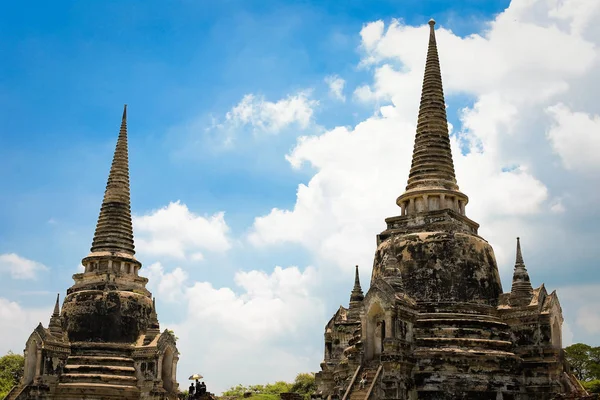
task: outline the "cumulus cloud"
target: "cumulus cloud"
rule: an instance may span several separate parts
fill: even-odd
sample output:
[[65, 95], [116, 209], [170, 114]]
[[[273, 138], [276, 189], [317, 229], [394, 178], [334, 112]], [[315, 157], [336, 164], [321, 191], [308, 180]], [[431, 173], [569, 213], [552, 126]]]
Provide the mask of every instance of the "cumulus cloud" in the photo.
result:
[[582, 330], [591, 337], [597, 337], [600, 332], [600, 309], [597, 304], [600, 304], [600, 283], [562, 287], [558, 291], [562, 307], [566, 317], [574, 326], [578, 330]]
[[14, 279], [36, 279], [38, 272], [49, 270], [46, 266], [41, 263], [22, 257], [14, 253], [9, 253], [5, 254], [0, 254], [0, 273], [8, 273]]
[[231, 242], [228, 236], [229, 228], [225, 220], [223, 211], [210, 216], [200, 216], [190, 211], [186, 205], [178, 201], [145, 215], [134, 216], [133, 221], [136, 234], [136, 245], [139, 251], [147, 256], [164, 257], [182, 260], [188, 259], [196, 261], [203, 260], [203, 251], [218, 252], [225, 252], [231, 248]]
[[25, 308], [16, 302], [0, 297], [0, 329], [3, 333], [0, 343], [0, 354], [4, 354], [9, 351], [16, 353], [22, 353], [27, 338], [41, 321], [46, 327], [52, 312], [52, 307], [42, 308]]
[[[481, 224], [481, 234], [493, 243], [500, 266], [508, 271], [514, 250], [514, 236], [527, 237], [529, 249], [547, 244], [550, 237], [561, 237], [557, 221], [549, 219], [568, 209], [571, 198], [551, 191], [549, 177], [548, 166], [556, 165], [552, 149], [560, 142], [561, 128], [555, 128], [546, 136], [545, 128], [551, 115], [561, 112], [563, 132], [572, 131], [577, 123], [578, 134], [568, 148], [575, 149], [585, 145], [595, 148], [598, 128], [592, 133], [596, 121], [588, 109], [588, 115], [573, 115], [569, 110], [548, 108], [562, 101], [570, 105], [569, 99], [578, 98], [581, 92], [575, 89], [575, 83], [587, 77], [593, 81], [594, 66], [598, 58], [597, 44], [589, 40], [590, 17], [582, 11], [559, 9], [551, 1], [538, 0], [530, 2], [513, 1], [508, 9], [489, 23], [486, 30], [463, 38], [442, 27], [436, 30], [445, 90], [449, 99], [456, 93], [474, 98], [473, 104], [459, 113], [461, 125], [452, 135], [452, 147], [459, 186], [471, 198], [466, 213]], [[319, 257], [323, 265], [336, 265], [343, 269], [355, 263], [371, 265], [374, 249], [373, 236], [385, 228], [383, 218], [400, 213], [393, 201], [402, 192], [408, 175], [421, 87], [429, 27], [425, 24], [414, 28], [394, 19], [388, 26], [382, 20], [366, 24], [361, 31], [363, 56], [359, 64], [373, 71], [373, 82], [356, 89], [354, 95], [363, 101], [389, 102], [378, 109], [378, 113], [352, 128], [337, 127], [325, 132], [300, 138], [287, 158], [294, 169], [308, 164], [317, 171], [309, 182], [298, 186], [296, 205], [291, 209], [274, 209], [268, 214], [256, 218], [248, 239], [256, 246], [265, 246], [288, 242], [300, 243]], [[560, 177], [571, 183], [578, 178], [564, 174]], [[583, 157], [578, 163], [591, 163], [591, 157]], [[598, 7], [583, 7], [587, 12], [598, 11]], [[570, 151], [563, 147], [558, 152], [562, 156]]]
[[588, 172], [597, 173], [600, 169], [600, 115], [591, 115], [581, 112], [573, 112], [565, 104], [559, 103], [546, 109], [553, 119], [553, 123], [548, 132], [548, 137], [554, 150], [560, 157], [566, 168], [576, 170], [582, 172]]
[[310, 126], [314, 112], [314, 108], [318, 105], [318, 101], [310, 98], [311, 94], [311, 90], [305, 90], [298, 93], [279, 100], [276, 102], [267, 101], [263, 96], [252, 94], [248, 94], [243, 97], [241, 101], [228, 112], [225, 117], [225, 125], [234, 127], [243, 126], [249, 126], [253, 128], [255, 132], [261, 132], [276, 133], [289, 126], [294, 124], [300, 128], [305, 129]]
[[157, 262], [145, 267], [144, 275], [149, 279], [148, 288], [152, 291], [154, 296], [159, 298], [163, 301], [170, 302], [181, 302], [183, 299], [184, 290], [189, 277], [186, 271], [179, 267], [170, 272], [166, 272], [162, 264]]
[[346, 98], [343, 92], [345, 85], [345, 80], [340, 77], [336, 75], [326, 76], [325, 81], [329, 87], [329, 92], [331, 97], [340, 101], [344, 102]]
[[[210, 372], [211, 391], [219, 392], [239, 383], [267, 382], [276, 379], [292, 380], [299, 371], [312, 371], [323, 356], [304, 342], [305, 332], [320, 329], [324, 315], [323, 304], [313, 291], [318, 282], [316, 271], [310, 267], [302, 271], [296, 267], [281, 268], [277, 267], [270, 273], [259, 271], [236, 272], [234, 279], [236, 288], [221, 287], [216, 289], [210, 282], [197, 281], [188, 286], [179, 281], [177, 269], [166, 275], [160, 266], [154, 265], [149, 268], [160, 276], [152, 276], [166, 292], [173, 281], [178, 281], [174, 288], [185, 288], [180, 294], [187, 308], [186, 320], [178, 324], [167, 324], [179, 338], [178, 346], [182, 349], [179, 371], [195, 371], [198, 365], [210, 366], [210, 371], [204, 371], [205, 378]], [[302, 344], [302, 351], [294, 348], [294, 344]]]

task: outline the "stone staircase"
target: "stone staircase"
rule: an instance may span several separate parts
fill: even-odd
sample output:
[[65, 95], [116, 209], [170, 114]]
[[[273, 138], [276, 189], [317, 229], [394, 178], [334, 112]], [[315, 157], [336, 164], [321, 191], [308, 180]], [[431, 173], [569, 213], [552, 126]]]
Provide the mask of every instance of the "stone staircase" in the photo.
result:
[[124, 400], [139, 398], [139, 389], [137, 385], [137, 378], [135, 373], [134, 362], [128, 349], [124, 349], [124, 345], [105, 343], [80, 343], [72, 345], [72, 352], [66, 363], [57, 388], [58, 398], [76, 398], [81, 399], [94, 398], [101, 393], [103, 399], [118, 398]]
[[[351, 389], [349, 400], [367, 400], [366, 397], [370, 387], [374, 380], [376, 376], [378, 365], [372, 366], [366, 366], [361, 369]], [[366, 383], [364, 388], [360, 388], [360, 382], [361, 378], [366, 371], [367, 376]]]
[[16, 400], [23, 391], [24, 389], [24, 387], [16, 386], [14, 386], [8, 394], [4, 398], [4, 400]]

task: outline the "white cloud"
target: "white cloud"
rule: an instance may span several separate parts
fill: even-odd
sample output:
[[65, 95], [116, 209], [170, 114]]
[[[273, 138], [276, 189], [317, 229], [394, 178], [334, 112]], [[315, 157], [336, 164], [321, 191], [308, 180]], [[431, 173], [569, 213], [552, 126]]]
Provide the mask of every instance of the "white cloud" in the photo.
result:
[[597, 337], [600, 332], [600, 298], [600, 283], [563, 287], [557, 290], [565, 316], [568, 321], [573, 321], [575, 330], [581, 330], [591, 337]]
[[[480, 233], [493, 244], [501, 268], [510, 268], [514, 255], [514, 236], [524, 236], [529, 250], [547, 245], [550, 237], [562, 237], [555, 216], [568, 210], [571, 198], [551, 191], [557, 184], [550, 168], [556, 164], [545, 130], [550, 117], [545, 109], [559, 102], [579, 98], [581, 91], [575, 89], [575, 83], [585, 79], [594, 83], [594, 64], [598, 58], [599, 36], [594, 44], [581, 36], [592, 26], [588, 8], [579, 3], [586, 11], [568, 12], [548, 0], [512, 1], [510, 8], [489, 24], [485, 32], [462, 38], [443, 28], [435, 29], [446, 95], [465, 94], [474, 98], [474, 104], [460, 113], [461, 127], [451, 141], [458, 183], [470, 199], [466, 214], [481, 224]], [[373, 69], [373, 82], [355, 89], [354, 96], [363, 101], [389, 102], [378, 113], [352, 128], [338, 127], [300, 139], [287, 158], [294, 169], [306, 162], [317, 171], [309, 182], [298, 186], [296, 203], [292, 209], [274, 209], [268, 214], [256, 218], [248, 240], [258, 247], [287, 242], [299, 243], [315, 254], [322, 265], [335, 265], [345, 270], [355, 263], [370, 266], [375, 248], [374, 235], [385, 228], [384, 218], [400, 214], [394, 199], [403, 192], [410, 164], [425, 60], [429, 26], [413, 27], [395, 20], [386, 27], [382, 20], [365, 25], [361, 31], [363, 56], [359, 64]], [[570, 146], [594, 143], [590, 132], [581, 134]], [[560, 178], [571, 184], [578, 179], [566, 174]], [[580, 190], [589, 190], [589, 182], [579, 184]], [[578, 126], [593, 122], [590, 116]]]
[[332, 97], [343, 102], [346, 100], [345, 96], [343, 93], [346, 81], [340, 77], [335, 75], [325, 77], [325, 81], [329, 87], [329, 92]]
[[[26, 340], [41, 321], [46, 327], [52, 312], [52, 307], [42, 308], [24, 308], [16, 302], [0, 297], [0, 331], [3, 332], [0, 344], [0, 354], [6, 354], [6, 352], [11, 351], [18, 354], [22, 354]], [[53, 304], [54, 301], [48, 301]]]
[[[225, 287], [215, 288], [211, 283], [199, 281], [184, 289], [183, 297], [186, 303], [187, 315], [182, 323], [169, 325], [180, 339], [178, 343], [179, 348], [183, 349], [178, 369], [183, 377], [200, 366], [205, 366], [206, 370], [200, 371], [211, 384], [210, 390], [219, 392], [241, 382], [246, 384], [272, 381], [278, 379], [292, 380], [298, 372], [315, 370], [321, 357], [320, 350], [312, 349], [304, 343], [305, 333], [315, 331], [320, 328], [324, 319], [324, 307], [319, 297], [314, 296], [313, 289], [318, 283], [315, 269], [309, 267], [302, 271], [295, 267], [282, 268], [277, 266], [271, 274], [260, 271], [236, 272], [234, 279], [237, 289]], [[160, 266], [151, 266], [169, 281], [176, 273], [164, 274]], [[304, 347], [294, 348], [294, 343]]]
[[139, 252], [147, 256], [165, 257], [183, 260], [188, 258], [195, 261], [204, 259], [202, 251], [225, 252], [231, 248], [231, 242], [228, 236], [229, 228], [225, 221], [224, 212], [218, 212], [211, 216], [199, 216], [190, 211], [186, 205], [178, 201], [171, 203], [167, 206], [143, 216], [134, 216], [133, 220], [136, 236], [136, 245]]
[[566, 105], [559, 103], [546, 109], [553, 119], [553, 124], [548, 132], [548, 136], [553, 148], [559, 155], [566, 168], [576, 170], [582, 172], [595, 172], [600, 171], [600, 115], [591, 116], [587, 113], [571, 111]]
[[36, 279], [38, 272], [49, 270], [46, 266], [41, 263], [22, 257], [14, 253], [9, 253], [5, 254], [0, 254], [0, 273], [9, 273], [13, 279]]
[[251, 126], [255, 131], [259, 131], [271, 133], [277, 133], [283, 129], [293, 124], [303, 129], [308, 128], [312, 120], [314, 109], [318, 104], [318, 101], [310, 98], [311, 90], [305, 90], [298, 93], [279, 100], [275, 102], [268, 101], [262, 96], [251, 94], [245, 95], [242, 100], [227, 113], [225, 125], [236, 127], [246, 125]]
[[148, 287], [150, 291], [152, 291], [154, 296], [159, 298], [163, 301], [172, 302], [181, 302], [183, 298], [185, 287], [189, 277], [187, 273], [182, 268], [178, 267], [171, 272], [165, 272], [164, 268], [161, 263], [157, 262], [145, 267], [144, 275], [149, 279]]

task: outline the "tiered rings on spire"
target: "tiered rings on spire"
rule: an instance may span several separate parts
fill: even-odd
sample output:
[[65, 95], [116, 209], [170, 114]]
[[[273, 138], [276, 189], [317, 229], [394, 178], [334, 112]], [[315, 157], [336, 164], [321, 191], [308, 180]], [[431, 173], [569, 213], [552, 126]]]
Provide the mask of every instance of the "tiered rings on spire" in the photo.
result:
[[125, 104], [123, 113], [121, 126], [103, 201], [91, 249], [91, 253], [104, 252], [125, 253], [133, 256], [135, 254], [130, 206], [130, 193], [127, 138], [126, 106]]
[[465, 215], [465, 206], [468, 201], [467, 196], [460, 192], [456, 181], [451, 149], [442, 83], [441, 72], [434, 29], [435, 21], [429, 20], [430, 31], [428, 49], [424, 76], [412, 162], [407, 185], [406, 192], [397, 199], [397, 203], [402, 209], [402, 215], [406, 215], [442, 209], [451, 209], [460, 214]]

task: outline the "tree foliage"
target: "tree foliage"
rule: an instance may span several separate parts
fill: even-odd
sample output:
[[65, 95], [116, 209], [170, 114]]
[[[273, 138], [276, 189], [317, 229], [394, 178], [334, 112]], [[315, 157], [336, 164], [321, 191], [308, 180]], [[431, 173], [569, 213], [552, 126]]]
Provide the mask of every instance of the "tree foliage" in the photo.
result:
[[281, 381], [264, 385], [253, 385], [245, 386], [240, 384], [229, 389], [222, 394], [222, 396], [241, 398], [243, 398], [245, 393], [251, 393], [251, 398], [254, 400], [267, 400], [278, 399], [281, 393], [291, 392], [301, 394], [308, 398], [315, 389], [315, 378], [313, 373], [299, 373], [296, 377], [293, 383]]
[[22, 377], [24, 365], [24, 358], [22, 355], [14, 354], [9, 351], [6, 355], [0, 358], [0, 398], [4, 398], [6, 396], [13, 386], [17, 385]]
[[591, 382], [595, 380], [600, 380], [600, 347], [594, 347], [581, 343], [577, 343], [565, 348], [565, 355], [571, 367], [572, 372], [581, 382]]
[[316, 388], [315, 379], [315, 375], [312, 373], [301, 373], [296, 376], [294, 383], [289, 391], [300, 394], [305, 395], [305, 397], [309, 397], [311, 393], [315, 392]]
[[599, 393], [600, 395], [600, 380], [594, 380], [586, 382], [582, 382], [582, 384], [586, 390], [590, 393]]

